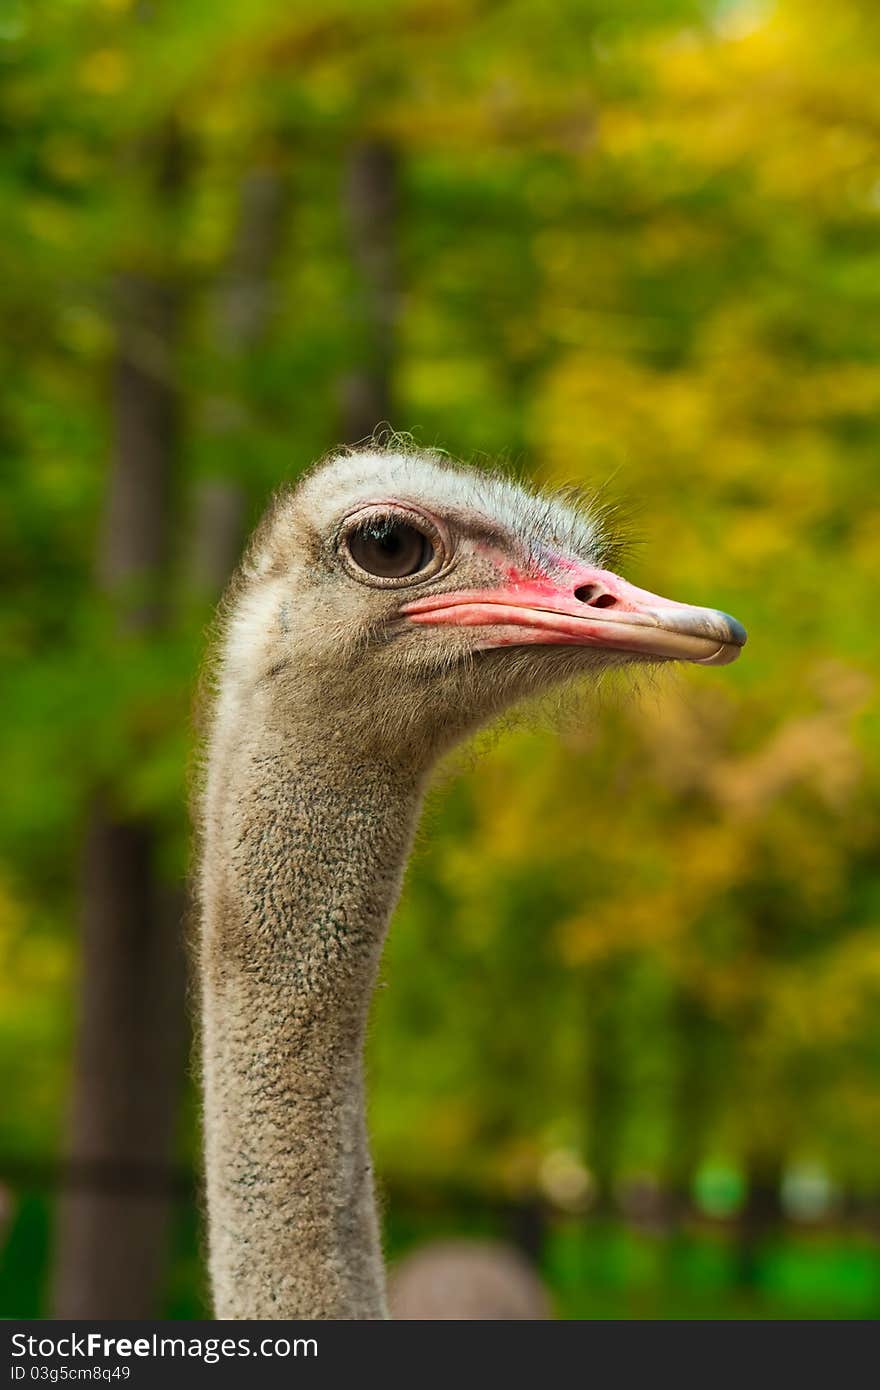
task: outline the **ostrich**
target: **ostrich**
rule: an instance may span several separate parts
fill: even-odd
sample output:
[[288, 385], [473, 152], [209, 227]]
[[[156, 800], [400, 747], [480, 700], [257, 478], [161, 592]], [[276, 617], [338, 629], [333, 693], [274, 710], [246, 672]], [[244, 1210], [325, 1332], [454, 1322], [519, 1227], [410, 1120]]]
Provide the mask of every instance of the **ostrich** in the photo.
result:
[[529, 1261], [515, 1247], [499, 1241], [457, 1239], [432, 1242], [405, 1257], [394, 1269], [389, 1280], [389, 1303], [392, 1317], [398, 1320], [547, 1320], [550, 1316], [549, 1299]]
[[631, 661], [681, 660], [716, 666], [735, 660], [746, 637], [739, 623], [721, 612], [672, 602], [634, 587], [606, 569], [610, 537], [590, 511], [426, 453], [370, 449], [343, 452], [324, 462], [278, 500], [258, 529], [227, 601], [201, 807], [200, 948], [205, 1148], [209, 1257], [215, 1312], [220, 1319], [379, 1319], [389, 1316], [365, 1117], [362, 1052], [370, 999], [389, 916], [395, 907], [426, 784], [439, 756], [510, 705], [572, 678]]

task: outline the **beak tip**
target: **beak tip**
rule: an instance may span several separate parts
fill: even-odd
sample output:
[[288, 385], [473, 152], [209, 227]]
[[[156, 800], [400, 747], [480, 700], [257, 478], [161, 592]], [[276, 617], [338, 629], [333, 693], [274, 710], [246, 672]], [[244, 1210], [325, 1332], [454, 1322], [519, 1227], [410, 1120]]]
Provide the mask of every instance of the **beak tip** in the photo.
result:
[[743, 647], [747, 641], [747, 632], [744, 626], [737, 620], [730, 615], [725, 613], [720, 613], [720, 617], [724, 620], [729, 632], [729, 636], [727, 640], [738, 647]]
[[713, 655], [698, 660], [696, 664], [707, 666], [719, 666], [732, 664], [738, 659], [747, 640], [747, 632], [743, 625], [730, 615], [719, 610], [713, 610], [713, 616], [716, 621], [717, 631], [712, 635], [722, 639], [722, 644]]

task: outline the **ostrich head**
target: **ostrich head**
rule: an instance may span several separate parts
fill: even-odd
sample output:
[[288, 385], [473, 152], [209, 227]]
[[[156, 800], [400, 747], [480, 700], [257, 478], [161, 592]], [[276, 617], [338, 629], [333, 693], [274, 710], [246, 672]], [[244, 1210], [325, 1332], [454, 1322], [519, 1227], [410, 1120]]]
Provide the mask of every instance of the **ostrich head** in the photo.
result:
[[234, 607], [226, 652], [227, 672], [251, 700], [270, 690], [277, 718], [288, 704], [299, 721], [313, 719], [316, 738], [327, 739], [328, 711], [332, 710], [334, 734], [360, 753], [369, 749], [383, 756], [419, 749], [427, 760], [511, 703], [582, 674], [625, 663], [683, 661], [716, 666], [735, 660], [746, 638], [742, 626], [722, 612], [671, 601], [635, 587], [605, 567], [611, 543], [600, 518], [556, 498], [535, 494], [509, 480], [451, 464], [438, 454], [370, 450], [344, 453], [324, 462], [276, 503], [254, 540]]

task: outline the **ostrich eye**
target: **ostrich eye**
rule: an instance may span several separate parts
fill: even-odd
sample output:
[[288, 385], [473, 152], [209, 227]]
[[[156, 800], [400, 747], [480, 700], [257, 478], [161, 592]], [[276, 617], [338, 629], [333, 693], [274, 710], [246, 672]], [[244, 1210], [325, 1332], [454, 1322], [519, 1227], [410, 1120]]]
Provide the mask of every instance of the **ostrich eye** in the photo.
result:
[[416, 574], [427, 566], [433, 558], [434, 549], [430, 540], [414, 526], [400, 520], [376, 518], [358, 527], [348, 536], [348, 550], [356, 565], [367, 573], [380, 578], [401, 578]]

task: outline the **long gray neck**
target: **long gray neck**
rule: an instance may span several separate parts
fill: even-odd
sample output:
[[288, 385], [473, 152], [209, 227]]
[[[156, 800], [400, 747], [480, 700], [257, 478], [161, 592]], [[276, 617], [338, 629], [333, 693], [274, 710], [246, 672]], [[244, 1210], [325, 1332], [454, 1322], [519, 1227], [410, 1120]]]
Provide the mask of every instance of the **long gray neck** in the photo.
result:
[[382, 1259], [364, 1114], [362, 1054], [367, 1014], [387, 922], [396, 903], [421, 799], [419, 779], [382, 764], [350, 764], [341, 745], [326, 737], [278, 752], [279, 738], [243, 739], [234, 722], [214, 739], [206, 804], [202, 891], [202, 946], [204, 1110], [211, 1273], [216, 1316], [223, 1318], [381, 1318], [387, 1316]]

